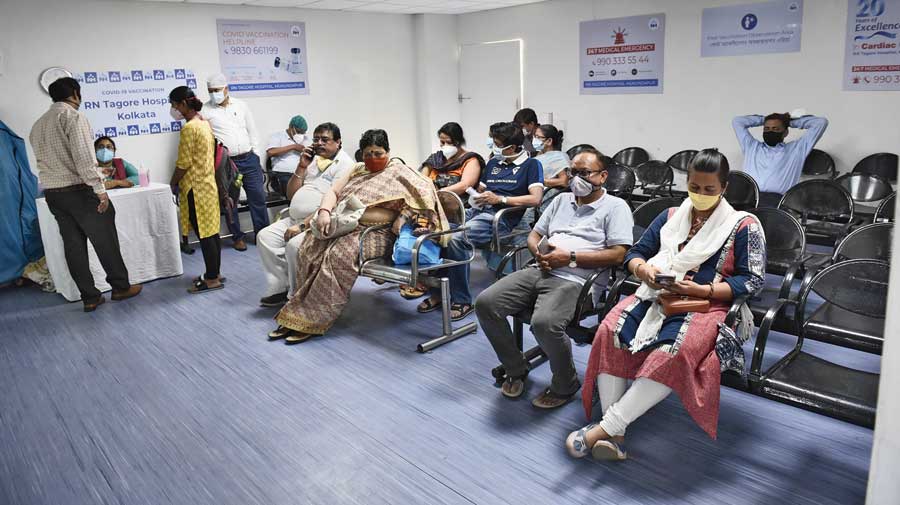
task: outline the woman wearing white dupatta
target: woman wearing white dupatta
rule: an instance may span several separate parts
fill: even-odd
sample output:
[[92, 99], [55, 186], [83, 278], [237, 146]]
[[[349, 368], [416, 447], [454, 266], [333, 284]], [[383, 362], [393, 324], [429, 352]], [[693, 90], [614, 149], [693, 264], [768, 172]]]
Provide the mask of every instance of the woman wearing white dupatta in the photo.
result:
[[[624, 439], [625, 427], [673, 392], [677, 393], [689, 414], [710, 437], [715, 438], [718, 416], [721, 369], [743, 367], [741, 341], [747, 339], [752, 317], [745, 306], [742, 311], [743, 327], [736, 333], [722, 324], [733, 299], [744, 294], [754, 294], [763, 288], [766, 257], [764, 233], [759, 222], [752, 214], [735, 211], [723, 197], [729, 170], [728, 160], [715, 149], [706, 149], [696, 155], [689, 168], [688, 181], [689, 197], [679, 207], [666, 210], [658, 216], [626, 256], [625, 267], [643, 282], [637, 292], [618, 303], [603, 320], [595, 337], [585, 377], [583, 404], [589, 420], [593, 406], [595, 385], [603, 411], [602, 420], [571, 433], [565, 442], [572, 457], [583, 457], [590, 453], [597, 459], [625, 460]], [[709, 311], [665, 316], [657, 299], [658, 294], [667, 292], [710, 300]], [[656, 273], [674, 274], [676, 283], [665, 290], [656, 283]], [[635, 381], [631, 387], [626, 386], [629, 379]]]

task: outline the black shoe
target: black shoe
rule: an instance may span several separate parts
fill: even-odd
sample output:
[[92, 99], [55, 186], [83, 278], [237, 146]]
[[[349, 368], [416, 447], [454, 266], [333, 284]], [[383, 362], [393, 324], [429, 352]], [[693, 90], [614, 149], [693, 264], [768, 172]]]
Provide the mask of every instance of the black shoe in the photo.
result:
[[287, 292], [283, 292], [264, 297], [260, 299], [260, 305], [266, 307], [279, 307], [287, 302]]

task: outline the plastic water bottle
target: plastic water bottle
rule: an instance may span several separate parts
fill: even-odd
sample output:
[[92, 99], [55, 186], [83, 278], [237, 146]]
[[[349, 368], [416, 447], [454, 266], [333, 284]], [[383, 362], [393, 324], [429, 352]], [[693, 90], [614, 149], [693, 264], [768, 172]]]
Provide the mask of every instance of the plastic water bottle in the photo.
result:
[[150, 183], [149, 174], [148, 170], [145, 168], [143, 164], [140, 164], [139, 171], [139, 186], [143, 187], [147, 187]]

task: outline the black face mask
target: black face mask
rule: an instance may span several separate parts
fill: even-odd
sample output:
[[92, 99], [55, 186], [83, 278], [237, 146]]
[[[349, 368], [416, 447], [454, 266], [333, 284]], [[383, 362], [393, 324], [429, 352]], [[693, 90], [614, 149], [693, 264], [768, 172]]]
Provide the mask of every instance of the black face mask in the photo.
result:
[[782, 142], [784, 137], [781, 132], [769, 131], [764, 131], [763, 134], [763, 140], [768, 146], [773, 147], [777, 145]]

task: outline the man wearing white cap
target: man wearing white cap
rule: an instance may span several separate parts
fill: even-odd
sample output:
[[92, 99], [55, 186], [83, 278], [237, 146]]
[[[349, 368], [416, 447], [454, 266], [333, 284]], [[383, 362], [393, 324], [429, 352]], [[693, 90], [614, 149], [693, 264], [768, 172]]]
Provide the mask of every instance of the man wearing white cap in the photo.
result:
[[[242, 175], [242, 183], [248, 201], [254, 232], [257, 233], [269, 224], [263, 173], [256, 147], [257, 131], [251, 112], [244, 102], [230, 96], [225, 76], [220, 73], [208, 77], [207, 84], [210, 100], [203, 110], [203, 115], [210, 123], [214, 136], [228, 148], [232, 160]], [[243, 251], [247, 248], [240, 227], [237, 208], [234, 208], [229, 226], [232, 235], [233, 245], [236, 250]]]

